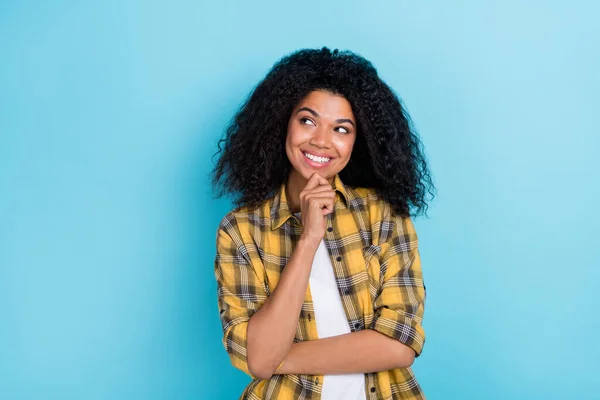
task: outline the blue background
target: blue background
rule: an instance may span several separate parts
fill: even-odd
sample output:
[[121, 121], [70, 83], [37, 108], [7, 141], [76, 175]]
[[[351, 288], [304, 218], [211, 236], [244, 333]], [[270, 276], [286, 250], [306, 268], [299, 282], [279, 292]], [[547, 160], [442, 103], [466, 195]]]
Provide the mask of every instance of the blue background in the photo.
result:
[[427, 218], [416, 219], [428, 296], [425, 318], [427, 345], [413, 367], [429, 399], [600, 399], [600, 333], [599, 158], [600, 31], [597, 1], [514, 1], [309, 1], [300, 2], [6, 1], [0, 3], [0, 393], [1, 399], [235, 399], [249, 379], [231, 366], [221, 343], [213, 270], [216, 225], [231, 206], [227, 199], [213, 200], [207, 178], [218, 138], [239, 104], [279, 57], [298, 48], [327, 46], [353, 49], [373, 61], [383, 78], [401, 95], [423, 140], [438, 189]]

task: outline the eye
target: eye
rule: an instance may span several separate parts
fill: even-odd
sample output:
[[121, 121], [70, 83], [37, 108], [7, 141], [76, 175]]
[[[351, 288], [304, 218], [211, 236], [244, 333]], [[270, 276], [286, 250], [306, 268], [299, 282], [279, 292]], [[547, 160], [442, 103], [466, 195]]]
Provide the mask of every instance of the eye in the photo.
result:
[[338, 129], [338, 132], [345, 133], [350, 133], [349, 129], [343, 126], [339, 126], [335, 129]]
[[302, 117], [301, 119], [300, 117], [300, 122], [303, 124], [313, 125], [313, 126], [315, 125], [313, 121], [310, 119], [306, 117]]

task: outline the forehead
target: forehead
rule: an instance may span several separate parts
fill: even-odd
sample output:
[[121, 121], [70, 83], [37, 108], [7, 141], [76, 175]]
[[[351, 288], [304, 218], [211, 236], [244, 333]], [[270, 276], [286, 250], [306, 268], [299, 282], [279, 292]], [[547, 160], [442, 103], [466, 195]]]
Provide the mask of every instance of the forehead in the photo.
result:
[[304, 99], [300, 101], [296, 108], [296, 110], [303, 107], [308, 107], [317, 112], [322, 117], [330, 117], [334, 119], [343, 118], [354, 118], [352, 108], [349, 102], [343, 96], [322, 90], [316, 90], [309, 93]]

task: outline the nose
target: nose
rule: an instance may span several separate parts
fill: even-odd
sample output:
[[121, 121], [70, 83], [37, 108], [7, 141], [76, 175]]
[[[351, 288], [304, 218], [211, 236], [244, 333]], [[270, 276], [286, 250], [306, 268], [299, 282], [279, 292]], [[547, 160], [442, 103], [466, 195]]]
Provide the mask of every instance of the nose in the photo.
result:
[[331, 132], [329, 128], [325, 126], [320, 126], [315, 130], [313, 135], [309, 143], [318, 147], [323, 148], [327, 148], [331, 147]]

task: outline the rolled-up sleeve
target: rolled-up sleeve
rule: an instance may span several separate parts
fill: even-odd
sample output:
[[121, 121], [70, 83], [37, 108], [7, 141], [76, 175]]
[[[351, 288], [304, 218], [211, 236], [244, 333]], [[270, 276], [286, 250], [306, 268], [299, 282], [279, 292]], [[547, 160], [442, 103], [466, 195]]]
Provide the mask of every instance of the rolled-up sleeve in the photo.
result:
[[267, 299], [266, 291], [263, 286], [263, 282], [259, 279], [248, 258], [245, 258], [244, 245], [237, 229], [237, 225], [233, 226], [232, 219], [225, 217], [218, 230], [216, 239], [217, 251], [214, 266], [214, 270], [217, 283], [218, 303], [223, 332], [222, 342], [230, 358], [232, 365], [254, 378], [248, 369], [247, 356], [247, 332], [248, 322], [253, 315]]
[[421, 354], [425, 339], [425, 335], [422, 325], [426, 293], [423, 281], [417, 235], [410, 217], [394, 216], [382, 222], [380, 236], [382, 240], [380, 257], [381, 275], [381, 287], [374, 301], [374, 317], [371, 328], [390, 337], [394, 338], [413, 349], [417, 357]]

